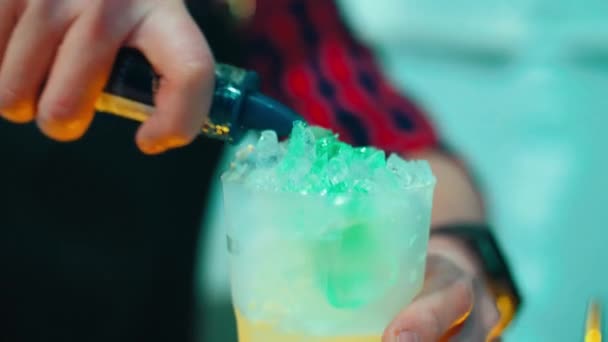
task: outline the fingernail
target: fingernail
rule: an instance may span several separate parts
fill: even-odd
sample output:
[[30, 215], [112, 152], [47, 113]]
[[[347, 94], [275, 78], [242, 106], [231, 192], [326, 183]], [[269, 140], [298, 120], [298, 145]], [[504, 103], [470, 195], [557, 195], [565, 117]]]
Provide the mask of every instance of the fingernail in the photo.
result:
[[419, 342], [421, 341], [419, 335], [416, 334], [412, 332], [406, 331], [404, 331], [399, 334], [397, 342]]
[[174, 148], [181, 147], [187, 144], [188, 142], [185, 140], [181, 138], [168, 138], [166, 142], [166, 146], [168, 146], [170, 148]]
[[157, 144], [152, 144], [142, 143], [141, 145], [140, 143], [140, 148], [144, 153], [149, 154], [158, 154], [166, 150], [166, 149], [163, 145]]
[[5, 107], [0, 105], [0, 110], [2, 117], [12, 122], [17, 123], [26, 123], [32, 120], [34, 116], [34, 107], [31, 103], [25, 102], [20, 103], [16, 104], [9, 107]]
[[43, 113], [38, 115], [38, 125], [42, 131], [54, 139], [62, 141], [70, 141], [81, 137], [83, 133], [86, 129], [89, 122], [79, 117], [70, 118], [65, 120], [59, 121], [53, 119], [49, 119], [49, 117]]

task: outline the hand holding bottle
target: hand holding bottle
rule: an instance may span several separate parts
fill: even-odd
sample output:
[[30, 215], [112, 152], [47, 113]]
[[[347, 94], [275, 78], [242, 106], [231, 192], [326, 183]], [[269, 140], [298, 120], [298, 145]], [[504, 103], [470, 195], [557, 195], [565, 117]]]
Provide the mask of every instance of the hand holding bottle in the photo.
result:
[[161, 78], [160, 87], [155, 97], [156, 112], [138, 131], [136, 141], [142, 151], [153, 154], [189, 143], [198, 133], [206, 118], [202, 113], [207, 113], [211, 102], [214, 80], [214, 60], [203, 35], [189, 14], [182, 0], [0, 0], [0, 113], [7, 121], [26, 123], [35, 120], [42, 131], [51, 138], [62, 141], [76, 140], [85, 133], [93, 117], [95, 101], [103, 90], [119, 49], [124, 46], [136, 48], [144, 54]]

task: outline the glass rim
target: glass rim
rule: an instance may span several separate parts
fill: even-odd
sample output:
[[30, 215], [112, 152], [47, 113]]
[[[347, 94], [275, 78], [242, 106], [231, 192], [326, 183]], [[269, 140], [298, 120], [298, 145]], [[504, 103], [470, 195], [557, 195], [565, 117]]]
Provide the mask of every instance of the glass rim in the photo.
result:
[[313, 193], [305, 193], [301, 191], [293, 191], [266, 189], [257, 189], [254, 187], [241, 180], [227, 180], [223, 173], [219, 180], [223, 189], [225, 185], [233, 186], [240, 188], [248, 192], [262, 195], [312, 198], [329, 199], [342, 198], [349, 199], [354, 198], [377, 197], [393, 197], [406, 195], [415, 191], [428, 190], [433, 190], [437, 182], [436, 177], [434, 177], [425, 183], [409, 185], [405, 187], [398, 187], [387, 191], [371, 192], [355, 192], [333, 193], [329, 195], [315, 192]]

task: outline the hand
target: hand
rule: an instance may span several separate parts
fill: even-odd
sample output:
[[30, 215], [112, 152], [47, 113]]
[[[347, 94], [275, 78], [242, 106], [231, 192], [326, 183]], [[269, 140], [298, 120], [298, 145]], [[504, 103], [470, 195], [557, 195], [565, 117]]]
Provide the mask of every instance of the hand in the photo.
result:
[[424, 288], [414, 301], [398, 315], [385, 331], [382, 342], [425, 342], [448, 341], [484, 342], [499, 318], [499, 314], [491, 296], [481, 281], [473, 276], [471, 272], [464, 270], [471, 268], [458, 266], [448, 255], [429, 254]]
[[76, 140], [83, 135], [93, 118], [94, 104], [106, 83], [120, 46], [130, 46], [143, 52], [162, 78], [156, 101], [157, 112], [139, 129], [136, 140], [141, 150], [148, 153], [157, 153], [189, 143], [196, 135], [210, 106], [213, 83], [213, 58], [204, 37], [188, 13], [183, 0], [0, 0], [0, 112], [4, 118], [17, 123], [25, 123], [35, 119], [41, 130], [50, 137], [62, 141]]

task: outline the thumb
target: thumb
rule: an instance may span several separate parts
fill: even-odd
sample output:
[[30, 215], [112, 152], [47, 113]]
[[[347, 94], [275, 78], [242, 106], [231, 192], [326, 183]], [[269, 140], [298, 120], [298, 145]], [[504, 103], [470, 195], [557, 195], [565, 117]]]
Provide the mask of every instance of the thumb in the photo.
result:
[[473, 305], [472, 279], [462, 278], [436, 292], [432, 292], [417, 298], [414, 302], [401, 312], [393, 321], [386, 330], [383, 337], [383, 342], [435, 342], [440, 340], [451, 328], [460, 323], [469, 315]]

